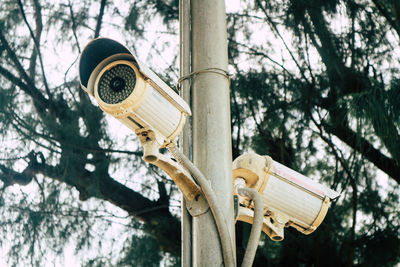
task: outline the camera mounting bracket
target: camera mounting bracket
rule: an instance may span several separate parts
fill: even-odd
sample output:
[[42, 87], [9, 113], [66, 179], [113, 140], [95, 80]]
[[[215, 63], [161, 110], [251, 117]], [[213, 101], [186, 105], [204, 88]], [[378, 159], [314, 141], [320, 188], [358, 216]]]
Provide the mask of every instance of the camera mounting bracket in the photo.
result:
[[[288, 217], [282, 214], [278, 213], [267, 213], [264, 217], [262, 231], [268, 235], [273, 241], [282, 241], [284, 238], [284, 228], [289, 219]], [[240, 221], [246, 222], [252, 224], [254, 217], [254, 212], [251, 208], [247, 207], [239, 206], [238, 219]]]
[[157, 141], [156, 134], [154, 131], [143, 128], [135, 131], [138, 136], [139, 140], [143, 147], [144, 151], [143, 160], [158, 167], [171, 177], [182, 193], [186, 201], [186, 206], [189, 212], [193, 216], [198, 216], [204, 213], [208, 210], [209, 206], [199, 186], [195, 182], [189, 172], [182, 167], [179, 163], [164, 155], [159, 152], [159, 144]]

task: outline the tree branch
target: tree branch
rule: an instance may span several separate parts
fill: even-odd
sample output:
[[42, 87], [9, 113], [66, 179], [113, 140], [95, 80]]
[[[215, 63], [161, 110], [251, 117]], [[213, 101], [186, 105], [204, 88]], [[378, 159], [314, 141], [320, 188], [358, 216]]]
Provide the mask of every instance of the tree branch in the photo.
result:
[[[169, 206], [158, 201], [152, 201], [133, 190], [113, 179], [104, 171], [99, 172], [97, 171], [91, 172], [87, 171], [81, 172], [79, 176], [69, 177], [66, 173], [60, 166], [52, 166], [45, 163], [42, 157], [39, 162], [37, 156], [31, 156], [28, 166], [22, 173], [17, 172], [0, 164], [0, 170], [2, 174], [0, 178], [6, 184], [10, 185], [11, 183], [25, 185], [32, 181], [37, 174], [41, 174], [47, 177], [69, 185], [77, 189], [80, 193], [80, 199], [85, 200], [92, 197], [107, 201], [124, 210], [130, 215], [144, 222], [145, 224], [145, 229], [151, 233], [158, 240], [160, 247], [163, 251], [172, 253], [179, 256], [180, 250], [180, 223], [178, 219], [169, 212]], [[38, 155], [32, 152], [31, 155]]]
[[94, 35], [94, 39], [95, 38], [99, 37], [101, 28], [102, 21], [104, 13], [104, 11], [106, 4], [106, 0], [101, 0], [101, 2], [99, 14], [97, 21], [96, 27]]
[[0, 175], [0, 179], [3, 183], [3, 188], [16, 184], [22, 185], [26, 185], [30, 183], [31, 182], [33, 177], [23, 172], [20, 173], [13, 170], [9, 168], [4, 165], [0, 164], [0, 169], [2, 173]]
[[[28, 21], [27, 20], [25, 12], [21, 0], [19, 0], [18, 3], [23, 19], [29, 30], [32, 40], [33, 38], [35, 48], [39, 57], [40, 64], [43, 78], [43, 82], [45, 87], [46, 92], [50, 100], [52, 97], [49, 87], [48, 85], [43, 63], [42, 56], [40, 49], [40, 45], [39, 41], [40, 37], [38, 38], [37, 39]], [[42, 27], [41, 26], [42, 22], [41, 21], [41, 14], [40, 7], [39, 3], [35, 0], [34, 1], [35, 11], [35, 15], [38, 16], [35, 21], [39, 21], [38, 24], [39, 22], [38, 28]], [[41, 29], [40, 29], [40, 33], [41, 33]]]
[[70, 13], [70, 15], [72, 23], [72, 29], [75, 41], [76, 44], [80, 55], [81, 51], [77, 35], [76, 30], [77, 26], [75, 21], [75, 17], [73, 12], [72, 5], [70, 0], [68, 0], [68, 5]]
[[267, 10], [265, 8], [261, 3], [260, 0], [256, 0], [257, 5], [260, 7], [264, 14], [267, 22], [270, 26], [271, 28], [279, 38], [282, 42], [285, 47], [286, 51], [288, 52], [299, 71], [304, 80], [308, 82], [308, 80], [305, 74], [303, 69], [300, 65], [290, 49], [289, 48], [284, 39], [280, 33], [275, 23], [268, 14]]
[[[7, 79], [13, 84], [17, 86], [23, 91], [30, 96], [31, 96], [34, 101], [44, 110], [48, 108], [50, 106], [48, 101], [35, 86], [32, 82], [29, 77], [25, 77], [27, 78], [29, 82], [27, 84], [23, 82], [20, 78], [17, 77], [9, 71], [1, 66], [0, 67], [0, 74]], [[2, 42], [2, 33], [0, 28], [0, 39]], [[25, 71], [22, 68], [22, 70], [25, 74], [26, 75]]]
[[365, 139], [349, 128], [345, 126], [341, 125], [331, 125], [326, 123], [322, 123], [326, 131], [336, 136], [350, 147], [360, 153], [377, 167], [390, 176], [398, 183], [400, 184], [400, 166], [396, 162], [396, 161], [384, 155]]
[[[378, 10], [388, 22], [395, 30], [399, 36], [400, 39], [400, 16], [397, 20], [392, 19], [387, 9], [377, 0], [372, 0], [373, 4], [374, 3]], [[394, 4], [397, 1], [393, 1]], [[393, 8], [395, 8], [394, 6]]]
[[[35, 24], [36, 22], [35, 36], [36, 38], [38, 43], [40, 44], [41, 35], [43, 27], [41, 9], [40, 4], [36, 1], [38, 0], [33, 0], [33, 4], [35, 8]], [[29, 72], [31, 78], [34, 79], [35, 75], [37, 54], [37, 49], [33, 49], [32, 52], [30, 61]]]
[[256, 56], [261, 56], [267, 59], [273, 63], [274, 64], [280, 67], [281, 69], [292, 77], [294, 78], [294, 75], [287, 69], [281, 64], [275, 60], [270, 57], [269, 55], [254, 48], [247, 46], [243, 44], [239, 43], [232, 39], [229, 39], [229, 42], [233, 43], [239, 46], [241, 46], [249, 50], [250, 51], [244, 51], [244, 53], [245, 53]]

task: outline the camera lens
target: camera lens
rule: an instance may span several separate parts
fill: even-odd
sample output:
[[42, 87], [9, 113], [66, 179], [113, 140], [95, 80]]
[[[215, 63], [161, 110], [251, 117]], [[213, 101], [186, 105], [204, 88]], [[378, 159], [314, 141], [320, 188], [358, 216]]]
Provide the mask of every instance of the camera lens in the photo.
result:
[[115, 77], [111, 79], [110, 84], [110, 88], [115, 92], [119, 92], [123, 90], [125, 86], [125, 82], [123, 78], [119, 77]]
[[98, 90], [99, 96], [105, 103], [111, 104], [115, 104], [121, 102], [127, 98], [132, 92], [135, 86], [136, 80], [136, 75], [134, 71], [130, 66], [123, 64], [119, 64], [114, 66], [110, 69], [104, 72], [100, 79], [98, 86]]

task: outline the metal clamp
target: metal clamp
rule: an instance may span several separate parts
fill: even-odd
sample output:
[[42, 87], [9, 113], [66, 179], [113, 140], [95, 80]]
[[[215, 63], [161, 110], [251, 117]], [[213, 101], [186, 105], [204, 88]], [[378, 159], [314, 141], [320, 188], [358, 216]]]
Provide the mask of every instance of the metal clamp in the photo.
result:
[[206, 212], [209, 207], [205, 199], [199, 186], [195, 182], [189, 172], [183, 168], [180, 164], [168, 157], [159, 153], [159, 144], [156, 140], [156, 133], [153, 131], [145, 129], [141, 129], [136, 132], [143, 147], [144, 151], [143, 160], [158, 167], [171, 177], [182, 193], [187, 202], [187, 209], [192, 216], [198, 216]]
[[[273, 241], [282, 241], [284, 238], [284, 228], [289, 219], [285, 215], [277, 213], [268, 213], [264, 217], [262, 231], [268, 235]], [[238, 220], [241, 221], [252, 224], [254, 217], [254, 211], [247, 207], [239, 206], [239, 213]]]

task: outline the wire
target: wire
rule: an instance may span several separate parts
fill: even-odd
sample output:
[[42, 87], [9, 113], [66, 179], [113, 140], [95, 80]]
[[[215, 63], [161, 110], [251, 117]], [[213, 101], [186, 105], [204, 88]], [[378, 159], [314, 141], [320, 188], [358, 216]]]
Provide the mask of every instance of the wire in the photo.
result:
[[228, 79], [229, 86], [227, 87], [230, 87], [231, 76], [233, 76], [230, 74], [225, 70], [219, 68], [211, 67], [213, 68], [200, 69], [202, 70], [195, 71], [187, 75], [183, 76], [178, 79], [177, 86], [176, 86], [179, 90], [181, 82], [197, 74], [204, 73], [213, 73], [221, 75]]
[[177, 148], [175, 144], [172, 144], [168, 147], [171, 153], [180, 164], [187, 168], [189, 172], [193, 175], [193, 178], [197, 181], [201, 188], [209, 205], [215, 221], [218, 231], [221, 243], [222, 250], [225, 266], [229, 267], [236, 266], [235, 261], [234, 252], [232, 246], [232, 242], [228, 230], [228, 226], [222, 210], [218, 204], [217, 198], [209, 182], [197, 167]]
[[250, 188], [245, 187], [245, 181], [241, 178], [237, 178], [235, 181], [235, 186], [236, 190], [239, 195], [248, 197], [253, 200], [254, 204], [254, 212], [253, 223], [249, 239], [244, 257], [242, 263], [241, 267], [251, 267], [253, 263], [258, 246], [262, 229], [263, 223], [264, 212], [263, 211], [263, 200], [260, 194], [257, 190]]

